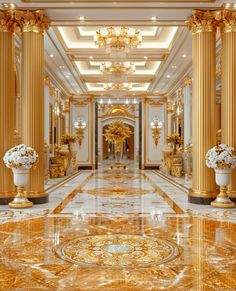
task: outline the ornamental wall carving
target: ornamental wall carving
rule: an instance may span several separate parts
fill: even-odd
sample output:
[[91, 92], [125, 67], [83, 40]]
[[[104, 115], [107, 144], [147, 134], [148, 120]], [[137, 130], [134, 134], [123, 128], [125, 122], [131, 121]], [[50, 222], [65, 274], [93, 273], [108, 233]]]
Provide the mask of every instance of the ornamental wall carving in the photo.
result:
[[50, 22], [50, 21], [47, 16], [44, 15], [43, 11], [39, 10], [33, 11], [9, 10], [6, 10], [8, 11], [0, 11], [0, 31], [15, 31], [18, 27], [22, 32], [33, 31], [43, 31], [49, 28]]

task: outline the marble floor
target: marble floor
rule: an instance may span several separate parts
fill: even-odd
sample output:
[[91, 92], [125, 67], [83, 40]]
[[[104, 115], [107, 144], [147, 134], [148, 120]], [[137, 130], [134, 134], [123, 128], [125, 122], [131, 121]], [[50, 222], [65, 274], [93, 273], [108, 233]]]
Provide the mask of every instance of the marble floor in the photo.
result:
[[0, 240], [1, 244], [0, 279], [0, 290], [118, 290], [202, 290], [236, 290], [236, 210], [214, 209], [210, 206], [196, 205], [188, 203], [186, 190], [175, 186], [154, 171], [139, 171], [132, 167], [126, 170], [111, 170], [107, 167], [94, 171], [81, 171], [63, 180], [49, 181], [46, 187], [50, 195], [48, 205], [35, 205], [32, 209], [22, 210], [12, 210], [5, 206], [0, 206]]

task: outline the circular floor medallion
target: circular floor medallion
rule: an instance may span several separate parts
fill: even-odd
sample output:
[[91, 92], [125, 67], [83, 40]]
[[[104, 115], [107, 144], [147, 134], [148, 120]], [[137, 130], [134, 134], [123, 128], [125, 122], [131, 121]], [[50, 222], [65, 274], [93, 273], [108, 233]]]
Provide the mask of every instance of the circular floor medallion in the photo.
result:
[[165, 240], [153, 237], [134, 235], [125, 235], [121, 234], [119, 235], [98, 235], [81, 237], [68, 242], [62, 246], [59, 252], [60, 257], [75, 264], [87, 267], [91, 266], [110, 267], [130, 267], [132, 268], [163, 264], [171, 261], [180, 255], [180, 247], [175, 243]]

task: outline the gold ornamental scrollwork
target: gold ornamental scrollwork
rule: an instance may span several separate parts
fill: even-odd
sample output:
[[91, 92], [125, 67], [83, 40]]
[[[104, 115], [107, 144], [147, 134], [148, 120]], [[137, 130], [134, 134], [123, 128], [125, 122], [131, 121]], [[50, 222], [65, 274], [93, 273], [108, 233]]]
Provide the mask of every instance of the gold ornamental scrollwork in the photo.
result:
[[209, 11], [205, 11], [195, 10], [192, 16], [190, 16], [186, 22], [188, 27], [192, 32], [193, 34], [203, 32], [211, 32], [216, 31], [217, 26], [218, 22], [218, 18], [220, 18], [220, 16], [219, 12]]
[[0, 32], [5, 32], [14, 31], [16, 24], [14, 16], [14, 11], [10, 11], [12, 10], [8, 11], [0, 11]]
[[192, 83], [192, 78], [188, 76], [188, 78], [187, 76], [184, 80], [184, 88], [186, 86], [190, 86]]
[[17, 11], [19, 10], [15, 11], [15, 17], [17, 21], [20, 28], [21, 28], [22, 32], [43, 32], [43, 31], [48, 29], [50, 24], [50, 21], [47, 16], [44, 15], [43, 11], [39, 10], [35, 11]]
[[16, 27], [20, 28], [22, 32], [27, 32], [31, 31], [36, 32], [43, 32], [43, 31], [48, 29], [50, 24], [50, 21], [47, 16], [44, 15], [43, 11], [39, 10], [33, 11], [13, 10], [9, 10], [7, 11], [0, 11], [0, 31], [14, 31]]
[[236, 13], [235, 11], [223, 10], [221, 14], [221, 22], [220, 24], [221, 28], [221, 32], [224, 33], [232, 32], [236, 32]]

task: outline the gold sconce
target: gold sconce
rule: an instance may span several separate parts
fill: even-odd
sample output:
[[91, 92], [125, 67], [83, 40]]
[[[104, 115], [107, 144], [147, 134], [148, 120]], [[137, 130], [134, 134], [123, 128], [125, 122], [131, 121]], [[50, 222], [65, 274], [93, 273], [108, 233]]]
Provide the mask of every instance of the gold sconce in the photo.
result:
[[155, 146], [157, 146], [160, 136], [162, 127], [163, 127], [163, 123], [160, 121], [159, 121], [157, 117], [154, 117], [153, 121], [151, 121], [150, 126], [152, 130], [152, 136], [155, 143]]
[[83, 138], [84, 138], [84, 131], [86, 127], [86, 122], [84, 121], [79, 117], [77, 121], [74, 122], [74, 126], [75, 128], [78, 141], [79, 146], [81, 146]]

